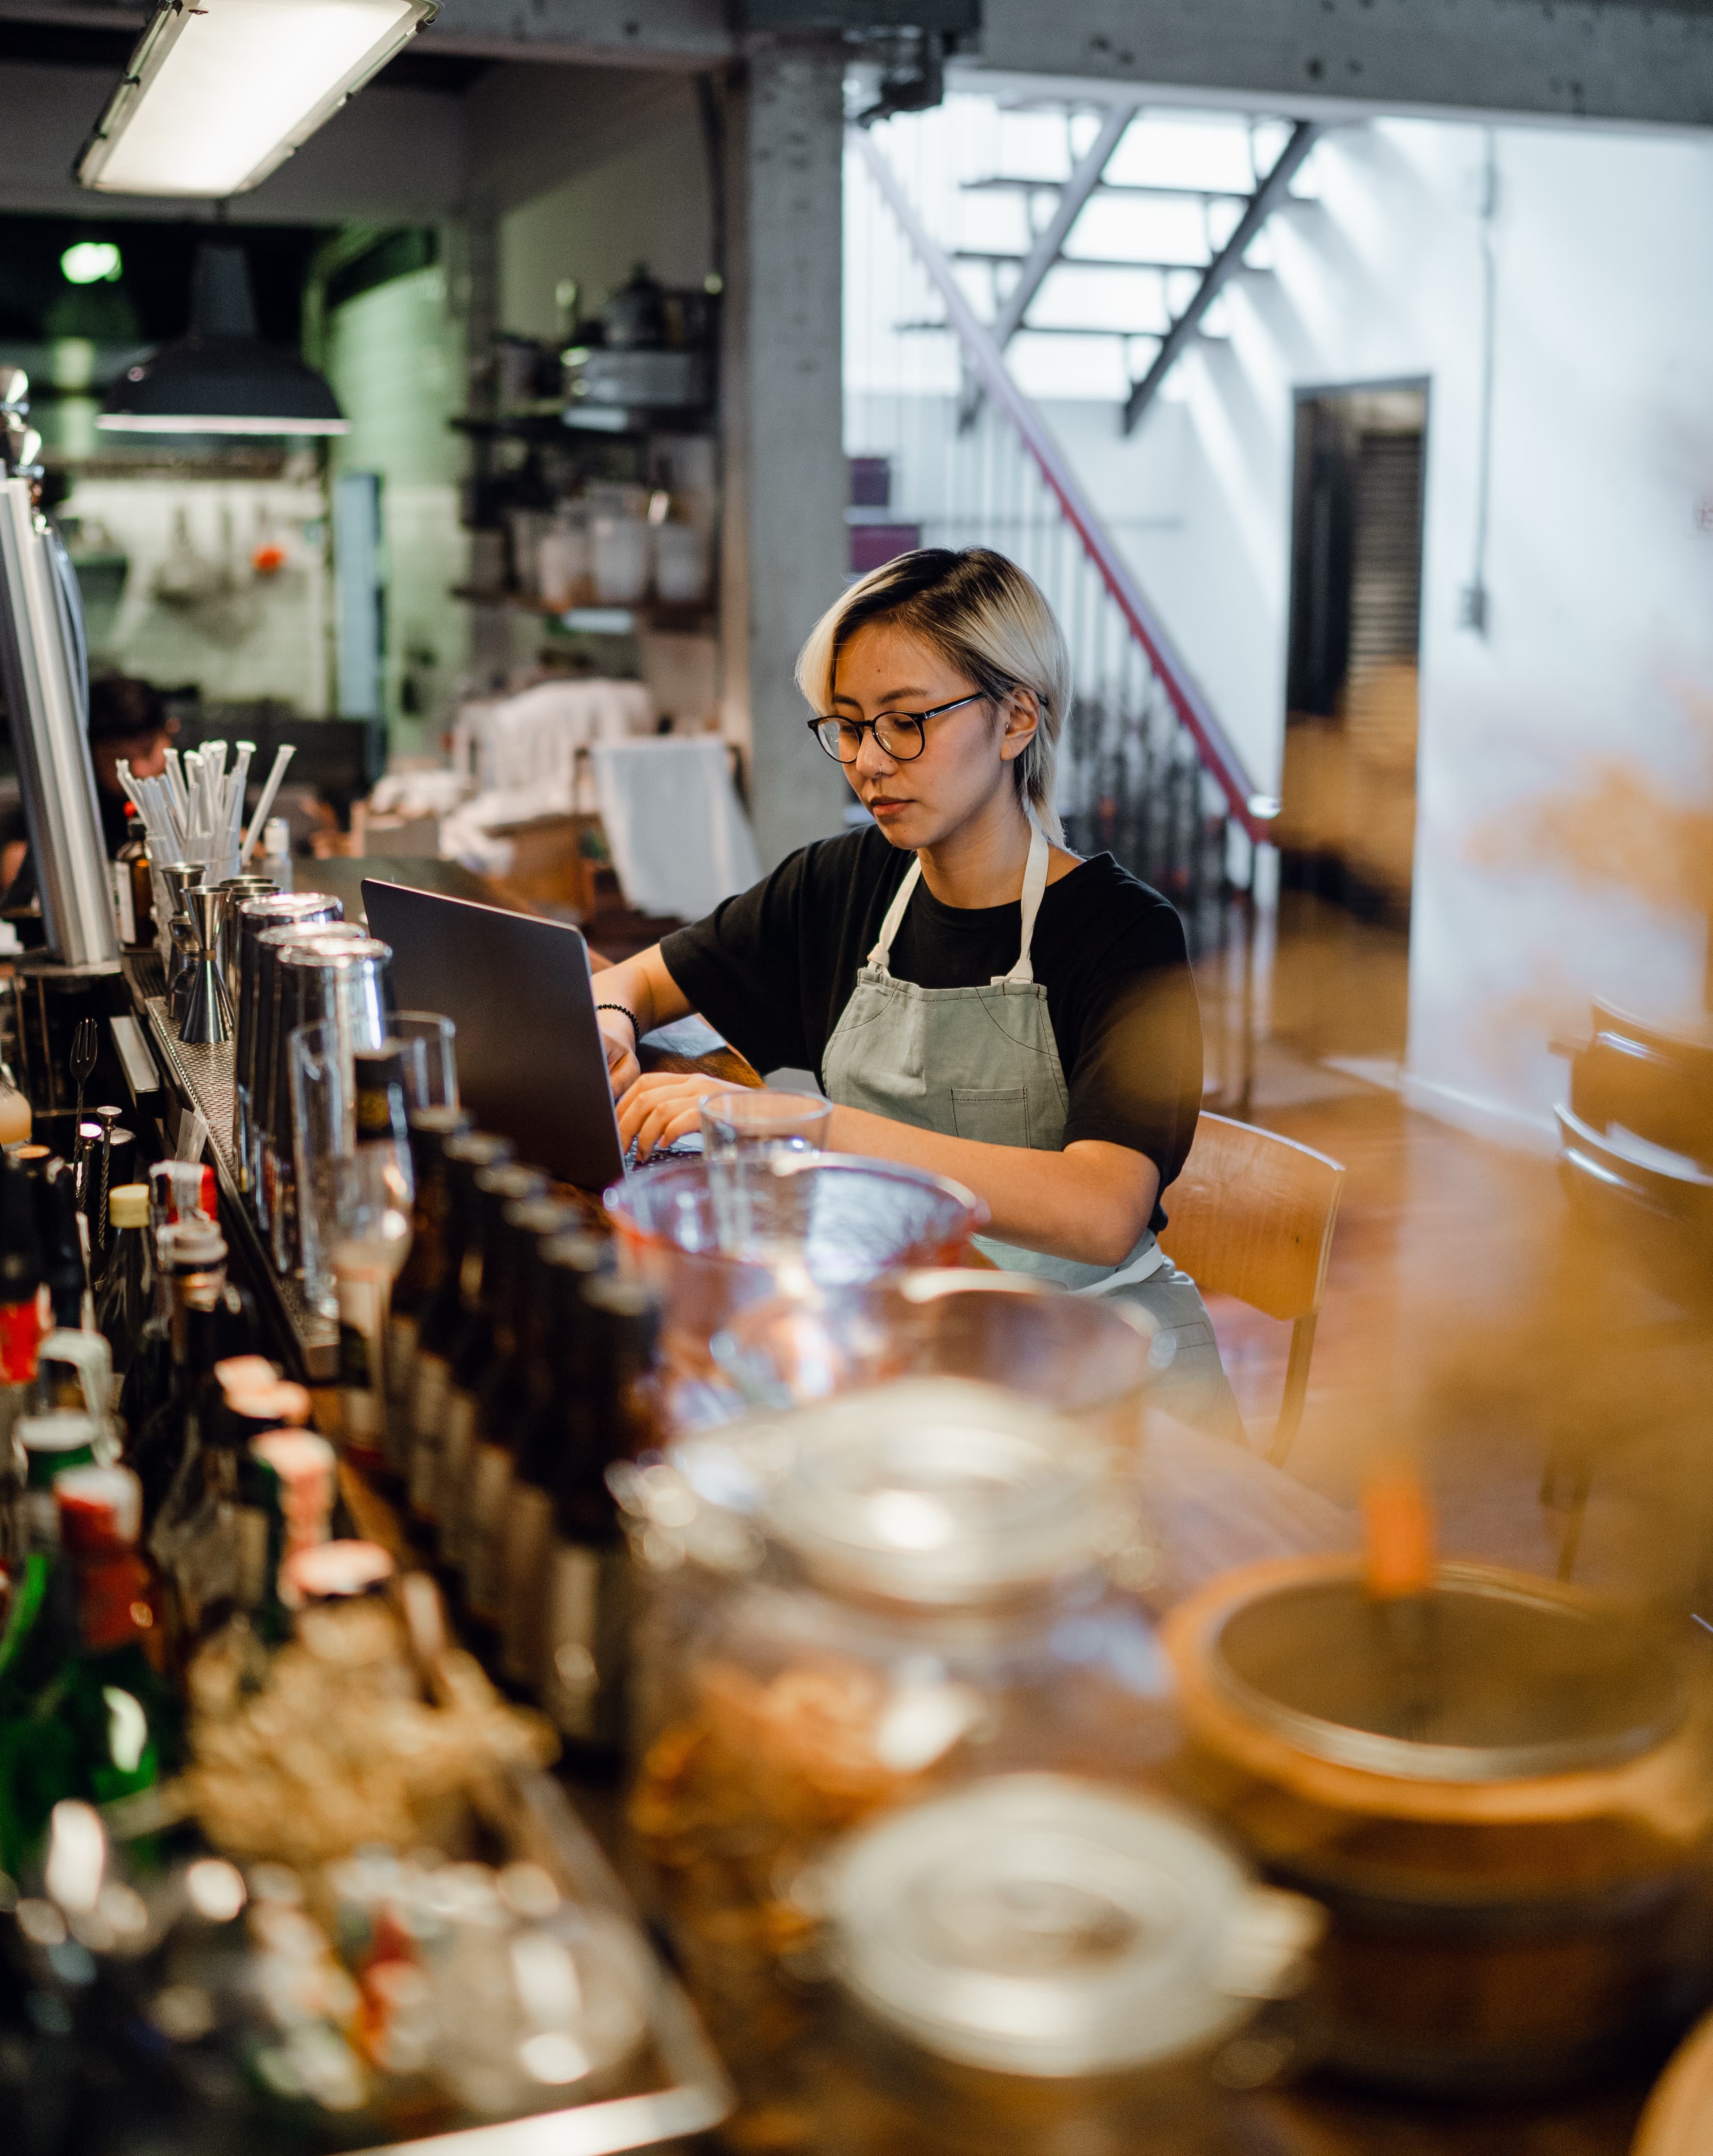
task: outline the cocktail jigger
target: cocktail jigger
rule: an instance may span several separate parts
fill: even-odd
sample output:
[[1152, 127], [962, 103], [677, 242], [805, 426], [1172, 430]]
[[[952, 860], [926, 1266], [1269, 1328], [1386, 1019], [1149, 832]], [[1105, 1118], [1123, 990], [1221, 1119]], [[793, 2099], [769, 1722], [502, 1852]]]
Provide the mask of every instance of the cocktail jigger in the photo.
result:
[[172, 909], [167, 925], [167, 948], [164, 953], [167, 972], [165, 991], [170, 1015], [177, 1016], [182, 1005], [175, 998], [175, 986], [188, 960], [188, 951], [182, 938], [172, 932], [172, 922], [189, 919], [186, 896], [188, 890], [201, 884], [204, 875], [203, 864], [180, 861], [159, 865], [158, 871], [168, 891]]
[[218, 1045], [231, 1039], [233, 1016], [218, 955], [219, 934], [229, 895], [218, 891], [197, 888], [186, 891], [186, 898], [196, 932], [197, 944], [190, 970], [179, 1036], [187, 1045]]

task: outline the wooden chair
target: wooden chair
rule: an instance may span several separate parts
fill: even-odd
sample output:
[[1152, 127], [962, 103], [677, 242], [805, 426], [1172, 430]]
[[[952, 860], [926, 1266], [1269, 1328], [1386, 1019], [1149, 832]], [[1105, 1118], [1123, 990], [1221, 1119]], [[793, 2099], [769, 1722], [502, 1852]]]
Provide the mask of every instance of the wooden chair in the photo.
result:
[[1300, 1425], [1345, 1169], [1341, 1164], [1301, 1144], [1254, 1127], [1203, 1112], [1184, 1169], [1165, 1195], [1171, 1220], [1161, 1242], [1175, 1265], [1193, 1277], [1204, 1291], [1227, 1294], [1294, 1327], [1281, 1409], [1266, 1454], [1275, 1465], [1285, 1460]]

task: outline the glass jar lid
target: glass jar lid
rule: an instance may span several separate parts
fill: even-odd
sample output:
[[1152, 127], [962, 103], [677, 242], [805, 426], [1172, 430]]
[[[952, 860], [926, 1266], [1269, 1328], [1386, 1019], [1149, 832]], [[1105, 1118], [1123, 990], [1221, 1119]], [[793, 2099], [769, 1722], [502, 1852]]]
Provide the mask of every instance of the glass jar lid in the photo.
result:
[[1321, 1921], [1316, 1904], [1257, 1887], [1236, 1857], [1196, 1822], [1159, 1802], [1055, 1775], [1003, 1776], [887, 1816], [850, 1838], [832, 1861], [827, 1887], [832, 1963], [842, 1984], [870, 2012], [925, 2049], [962, 2064], [1015, 2075], [1061, 2077], [1132, 2071], [1219, 2041], [1246, 2017], [1252, 1999], [1290, 1989]]
[[911, 1379], [842, 1397], [775, 1423], [789, 1440], [783, 1466], [763, 1502], [763, 1525], [815, 1582], [832, 1589], [931, 1605], [971, 1605], [1040, 1588], [1095, 1565], [1128, 1529], [1104, 1450], [1077, 1428], [999, 1389], [962, 1378]]

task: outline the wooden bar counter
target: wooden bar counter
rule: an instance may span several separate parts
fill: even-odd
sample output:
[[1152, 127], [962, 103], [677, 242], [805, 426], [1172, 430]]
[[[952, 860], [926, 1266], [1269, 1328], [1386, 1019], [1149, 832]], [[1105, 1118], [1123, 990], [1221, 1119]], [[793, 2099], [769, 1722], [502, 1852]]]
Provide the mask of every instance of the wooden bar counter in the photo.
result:
[[[1633, 2082], [1541, 2102], [1500, 2104], [1441, 2102], [1308, 2082], [1246, 2097], [1226, 2156], [1626, 2156], [1654, 2075], [1642, 2071]], [[1143, 1469], [1143, 1497], [1167, 1561], [1150, 1601], [1157, 1615], [1218, 1571], [1265, 1558], [1352, 1548], [1357, 1537], [1355, 1519], [1254, 1455], [1157, 1420]], [[147, 962], [131, 971], [132, 1000], [161, 1072], [169, 1134], [193, 1108], [204, 1112], [234, 1271], [256, 1296], [277, 1359], [314, 1386], [332, 1376], [335, 1327], [310, 1311], [296, 1283], [279, 1280], [238, 1194], [230, 1161], [231, 1049], [183, 1049], [149, 987]], [[609, 1777], [604, 1784], [564, 1769], [563, 1779], [585, 1820], [623, 1865], [622, 1812]], [[346, 1497], [362, 1530], [409, 1557], [409, 1546], [386, 1498], [346, 1471]], [[704, 1070], [716, 1085], [756, 1084], [756, 1073], [731, 1050], [691, 1059], [669, 1049], [646, 1049], [644, 1068]], [[368, 862], [306, 865], [305, 885], [350, 881], [346, 911], [356, 913], [360, 875], [408, 867], [412, 881], [446, 864]], [[741, 2111], [718, 2135], [718, 2147], [756, 2153], [788, 2145], [766, 2112]], [[477, 880], [454, 870], [458, 895], [493, 897]], [[1087, 2156], [1157, 2156], [1157, 2151], [1102, 2149]]]

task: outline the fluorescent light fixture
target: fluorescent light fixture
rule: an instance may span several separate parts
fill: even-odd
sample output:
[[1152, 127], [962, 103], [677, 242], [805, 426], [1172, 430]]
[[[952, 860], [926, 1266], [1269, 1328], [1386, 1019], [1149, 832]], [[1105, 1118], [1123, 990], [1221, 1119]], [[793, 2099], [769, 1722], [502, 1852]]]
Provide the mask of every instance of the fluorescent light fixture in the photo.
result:
[[204, 0], [198, 8], [171, 0], [153, 16], [74, 170], [85, 187], [112, 192], [223, 199], [254, 188], [306, 140], [436, 13], [433, 0]]

